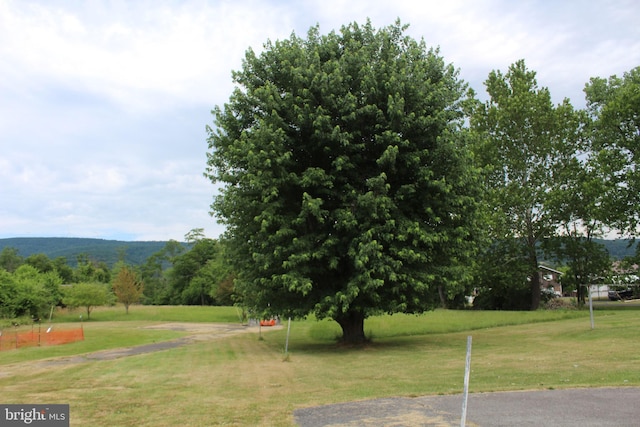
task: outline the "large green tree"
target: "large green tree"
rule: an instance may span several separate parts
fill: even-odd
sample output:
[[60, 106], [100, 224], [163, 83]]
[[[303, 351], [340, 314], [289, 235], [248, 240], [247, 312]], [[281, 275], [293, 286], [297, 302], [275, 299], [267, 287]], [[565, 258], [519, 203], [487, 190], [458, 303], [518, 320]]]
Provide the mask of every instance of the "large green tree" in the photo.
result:
[[584, 155], [576, 157], [557, 173], [556, 179], [562, 185], [556, 185], [554, 190], [548, 193], [547, 205], [551, 214], [558, 224], [556, 235], [544, 240], [541, 246], [549, 257], [565, 263], [568, 269], [563, 278], [563, 290], [576, 289], [578, 304], [584, 304], [587, 287], [608, 274], [611, 264], [610, 258], [606, 248], [595, 239], [603, 236], [608, 229], [607, 222], [612, 187], [607, 182], [606, 172], [592, 162], [591, 140], [587, 132], [582, 144]]
[[622, 232], [637, 237], [640, 233], [639, 226], [640, 220], [640, 67], [636, 67], [621, 77], [612, 76], [607, 79], [601, 78], [592, 78], [585, 88], [587, 103], [587, 110], [592, 120], [593, 161], [604, 174], [607, 183], [616, 189], [604, 202], [609, 214], [608, 221]]
[[476, 228], [477, 181], [462, 129], [465, 117], [462, 112], [466, 88], [453, 66], [447, 65], [437, 51], [405, 35], [406, 27], [399, 23], [375, 30], [370, 23], [349, 25], [323, 36], [316, 27], [310, 29], [305, 40], [293, 34], [289, 39], [266, 43], [261, 54], [248, 49], [241, 69], [232, 75], [237, 86], [226, 105], [213, 111], [215, 127], [209, 129], [208, 178], [223, 185], [211, 208], [227, 227], [225, 238], [236, 276], [235, 291], [255, 313], [298, 317], [313, 313], [320, 318], [333, 318], [342, 327], [344, 342], [357, 343], [365, 340], [364, 319], [375, 313], [420, 313], [439, 304], [438, 286], [450, 294], [462, 291], [474, 248], [473, 233]]
[[140, 266], [141, 278], [145, 284], [143, 294], [144, 298], [143, 303], [150, 304], [170, 304], [171, 290], [170, 282], [168, 273], [175, 259], [187, 249], [182, 243], [175, 240], [169, 240], [161, 250], [151, 255], [144, 264]]
[[538, 249], [541, 240], [556, 233], [557, 219], [551, 213], [548, 202], [549, 194], [561, 185], [562, 171], [573, 163], [577, 152], [581, 123], [577, 113], [566, 98], [561, 104], [554, 106], [548, 88], [538, 88], [535, 72], [527, 69], [523, 59], [510, 66], [505, 75], [499, 71], [492, 71], [485, 83], [490, 99], [476, 111], [471, 125], [481, 136], [481, 142], [477, 149], [478, 159], [488, 172], [487, 176], [488, 202], [492, 209], [492, 226], [495, 240], [516, 239], [521, 243], [525, 253], [531, 294], [530, 309], [536, 310], [540, 302], [539, 254]]
[[220, 284], [228, 282], [231, 271], [229, 265], [223, 257], [224, 251], [223, 244], [217, 240], [201, 237], [192, 240], [190, 249], [186, 252], [173, 258], [173, 266], [167, 273], [170, 288], [169, 301], [174, 304], [201, 305], [207, 305], [229, 303], [231, 289], [220, 288]]

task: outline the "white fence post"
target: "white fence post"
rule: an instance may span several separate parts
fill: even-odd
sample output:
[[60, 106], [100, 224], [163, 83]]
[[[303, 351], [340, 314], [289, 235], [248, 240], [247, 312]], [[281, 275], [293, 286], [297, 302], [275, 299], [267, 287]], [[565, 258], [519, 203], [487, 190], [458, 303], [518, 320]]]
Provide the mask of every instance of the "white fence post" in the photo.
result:
[[286, 337], [285, 348], [285, 357], [288, 353], [288, 348], [290, 331], [291, 321], [291, 317], [289, 317], [288, 320], [288, 325]]
[[472, 341], [472, 336], [467, 336], [467, 347], [465, 368], [464, 385], [463, 401], [462, 408], [461, 423], [461, 427], [465, 427], [466, 419], [467, 405], [469, 384], [470, 370], [471, 353]]
[[593, 301], [591, 289], [591, 286], [588, 287], [589, 293], [589, 307], [590, 313], [591, 329], [593, 330], [595, 328], [594, 323], [593, 304]]

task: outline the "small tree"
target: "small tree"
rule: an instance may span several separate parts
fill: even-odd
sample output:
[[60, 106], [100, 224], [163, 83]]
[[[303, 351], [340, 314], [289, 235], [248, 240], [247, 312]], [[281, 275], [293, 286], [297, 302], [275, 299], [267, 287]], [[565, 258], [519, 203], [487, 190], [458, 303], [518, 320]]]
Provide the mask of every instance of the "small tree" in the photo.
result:
[[125, 305], [126, 314], [128, 314], [130, 305], [139, 302], [139, 301], [143, 294], [144, 284], [142, 280], [138, 279], [137, 274], [130, 268], [125, 266], [120, 269], [113, 283], [113, 290], [118, 301]]
[[95, 307], [112, 304], [113, 300], [113, 296], [104, 284], [98, 283], [79, 283], [66, 290], [66, 294], [63, 299], [63, 303], [71, 308], [82, 307], [86, 308], [87, 315], [87, 319], [90, 319], [91, 312]]

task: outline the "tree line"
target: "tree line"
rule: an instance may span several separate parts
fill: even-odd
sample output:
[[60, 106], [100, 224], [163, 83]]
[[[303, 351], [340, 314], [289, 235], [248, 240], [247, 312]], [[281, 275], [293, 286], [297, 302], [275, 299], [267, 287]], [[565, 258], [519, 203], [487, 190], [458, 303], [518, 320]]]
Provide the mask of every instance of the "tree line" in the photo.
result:
[[5, 247], [0, 253], [0, 319], [44, 319], [50, 314], [53, 307], [83, 308], [89, 319], [94, 308], [119, 302], [123, 304], [127, 313], [131, 304], [180, 305], [232, 305], [233, 276], [223, 257], [222, 246], [217, 240], [205, 238], [201, 229], [195, 229], [186, 235], [187, 244], [172, 240], [141, 264], [135, 265], [125, 263], [125, 254], [121, 251], [119, 255], [120, 259], [110, 268], [104, 261], [97, 261], [85, 254], [78, 255], [73, 268], [65, 257], [57, 257], [52, 260], [42, 253], [22, 257], [15, 248]]

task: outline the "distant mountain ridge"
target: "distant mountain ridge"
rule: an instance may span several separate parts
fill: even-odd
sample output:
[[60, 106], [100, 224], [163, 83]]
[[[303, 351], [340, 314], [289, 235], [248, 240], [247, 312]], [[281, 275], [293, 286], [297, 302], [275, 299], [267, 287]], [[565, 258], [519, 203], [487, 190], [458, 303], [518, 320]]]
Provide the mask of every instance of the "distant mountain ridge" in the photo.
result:
[[120, 255], [124, 250], [125, 262], [134, 265], [141, 265], [153, 254], [165, 247], [167, 241], [123, 241], [92, 238], [44, 237], [19, 237], [0, 239], [0, 252], [6, 247], [15, 248], [20, 256], [25, 257], [34, 254], [43, 253], [52, 260], [61, 256], [66, 258], [68, 265], [76, 266], [78, 255], [85, 254], [92, 260], [104, 262], [111, 268], [119, 259]]
[[[92, 238], [41, 237], [0, 238], [0, 252], [6, 247], [17, 248], [19, 256], [26, 257], [33, 254], [45, 253], [51, 260], [61, 256], [66, 257], [68, 265], [76, 267], [78, 255], [85, 254], [91, 259], [104, 262], [110, 267], [118, 261], [120, 254], [124, 249], [126, 263], [134, 265], [144, 264], [150, 256], [159, 251], [166, 245], [167, 241], [123, 241]], [[595, 239], [598, 243], [602, 243], [607, 249], [612, 259], [619, 260], [625, 257], [634, 255], [637, 243], [629, 246], [630, 241], [622, 239], [613, 240]]]

